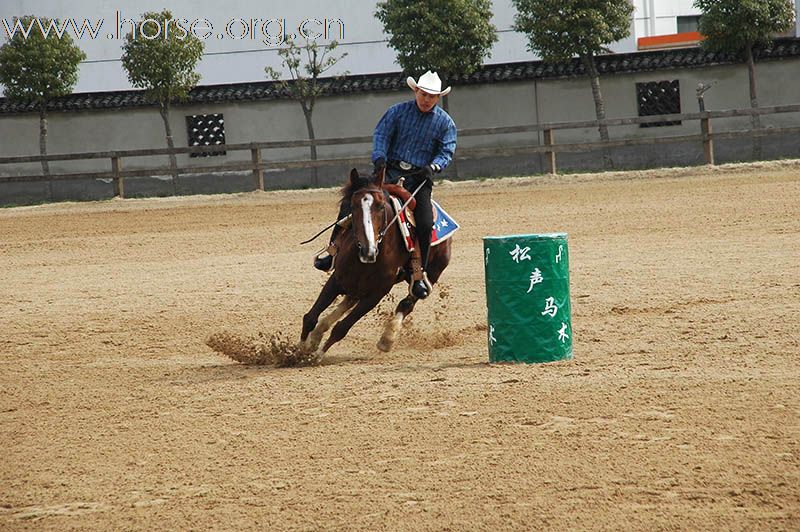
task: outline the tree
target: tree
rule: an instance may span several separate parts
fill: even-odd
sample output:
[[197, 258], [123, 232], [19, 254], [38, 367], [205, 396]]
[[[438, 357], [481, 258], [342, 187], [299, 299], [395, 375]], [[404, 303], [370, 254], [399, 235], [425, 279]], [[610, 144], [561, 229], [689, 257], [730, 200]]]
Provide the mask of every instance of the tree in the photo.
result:
[[[306, 38], [305, 44], [301, 46], [297, 44], [291, 39], [286, 40], [286, 46], [280, 49], [278, 53], [282, 59], [282, 63], [289, 72], [291, 81], [284, 79], [282, 73], [271, 67], [265, 67], [266, 75], [276, 81], [289, 96], [299, 102], [305, 118], [309, 138], [311, 142], [310, 151], [312, 161], [317, 161], [317, 150], [314, 142], [316, 138], [313, 125], [312, 117], [317, 98], [321, 95], [324, 89], [319, 80], [321, 76], [335, 66], [348, 53], [344, 53], [339, 56], [333, 55], [334, 50], [338, 47], [338, 42], [334, 40], [327, 45], [321, 47], [313, 40]], [[313, 167], [314, 185], [318, 185], [318, 168]], [[339, 76], [345, 76], [348, 72], [343, 72]], [[302, 59], [305, 54], [305, 63]]]
[[[471, 74], [479, 69], [485, 58], [491, 57], [491, 47], [497, 41], [496, 28], [490, 21], [492, 16], [491, 0], [387, 0], [377, 4], [376, 18], [383, 23], [384, 31], [390, 35], [389, 44], [397, 53], [397, 61], [405, 73], [416, 77], [428, 70], [436, 71], [445, 81], [455, 76]], [[443, 108], [449, 113], [449, 97], [445, 96], [442, 101]]]
[[[793, 27], [795, 19], [794, 7], [791, 0], [695, 0], [694, 6], [702, 11], [698, 29], [705, 38], [701, 44], [706, 50], [727, 52], [742, 55], [747, 64], [749, 79], [749, 92], [751, 108], [758, 108], [755, 65], [753, 51], [755, 46], [769, 44], [774, 34], [786, 31]], [[761, 138], [755, 137], [753, 141], [753, 159], [761, 158]], [[753, 115], [751, 121], [752, 127], [756, 129], [760, 128], [760, 119], [758, 115]]]
[[[568, 61], [577, 55], [590, 79], [597, 120], [606, 119], [605, 109], [595, 57], [600, 54], [609, 52], [606, 46], [629, 36], [633, 7], [629, 0], [511, 0], [518, 12], [515, 18], [514, 30], [527, 34], [531, 51], [540, 55], [544, 61], [552, 63]], [[608, 127], [602, 124], [599, 128], [601, 141], [609, 141]], [[605, 167], [609, 167], [613, 164], [607, 152], [604, 156]]]
[[[145, 89], [145, 94], [148, 99], [159, 106], [159, 111], [164, 124], [167, 144], [171, 151], [175, 147], [169, 120], [170, 107], [174, 102], [186, 99], [201, 77], [194, 69], [202, 56], [204, 48], [203, 42], [175, 20], [169, 10], [158, 12], [145, 12], [142, 18], [126, 36], [123, 46], [122, 63], [133, 86]], [[177, 181], [178, 177], [176, 156], [172, 151], [169, 156], [171, 173], [173, 178], [173, 190], [177, 192]]]
[[473, 73], [481, 67], [484, 59], [491, 56], [491, 47], [497, 40], [496, 27], [489, 22], [492, 16], [491, 0], [387, 0], [377, 4], [376, 18], [383, 23], [384, 31], [390, 35], [389, 45], [397, 51], [397, 61], [406, 73], [417, 76], [428, 70], [436, 71], [443, 77]]
[[[60, 37], [55, 31], [46, 32], [54, 27], [61, 27], [61, 22], [57, 19], [52, 21], [44, 17], [14, 17], [14, 27], [30, 29], [27, 33], [19, 31], [5, 44], [0, 48], [0, 82], [6, 87], [5, 94], [9, 100], [20, 102], [33, 102], [38, 110], [40, 117], [40, 155], [47, 155], [47, 103], [54, 98], [70, 94], [78, 78], [78, 66], [86, 57], [68, 33], [62, 33]], [[44, 176], [50, 176], [48, 161], [41, 161]], [[52, 183], [48, 182], [51, 200], [52, 198]]]

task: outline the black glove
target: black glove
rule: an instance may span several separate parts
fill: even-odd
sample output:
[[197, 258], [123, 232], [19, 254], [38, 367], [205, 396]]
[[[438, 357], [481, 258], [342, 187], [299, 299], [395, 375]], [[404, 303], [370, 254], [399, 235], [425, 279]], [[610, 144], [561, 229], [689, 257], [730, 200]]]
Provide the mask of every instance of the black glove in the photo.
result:
[[420, 176], [422, 182], [427, 182], [431, 186], [433, 186], [433, 176], [434, 170], [433, 165], [427, 165], [421, 169]]
[[373, 175], [377, 175], [386, 168], [386, 160], [382, 157], [377, 158], [373, 163]]

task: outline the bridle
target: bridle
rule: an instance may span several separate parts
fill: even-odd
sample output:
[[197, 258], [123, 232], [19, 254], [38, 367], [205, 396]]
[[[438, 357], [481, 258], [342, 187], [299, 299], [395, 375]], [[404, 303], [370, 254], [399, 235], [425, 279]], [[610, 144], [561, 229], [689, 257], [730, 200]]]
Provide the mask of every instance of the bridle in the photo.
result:
[[[387, 218], [386, 209], [384, 209], [384, 219], [382, 227], [378, 235], [376, 246], [380, 252], [380, 247], [385, 236], [389, 229], [399, 217], [401, 212], [409, 205], [424, 184], [424, 180], [410, 196], [408, 200], [397, 210], [393, 218], [387, 222]], [[312, 242], [330, 228], [336, 225], [342, 226], [346, 220], [352, 218], [352, 214], [348, 214], [347, 216], [330, 224], [308, 239], [300, 243], [302, 245]], [[400, 184], [404, 178], [421, 172], [422, 169], [407, 173], [405, 176], [399, 176], [398, 181]], [[353, 223], [352, 228], [353, 234], [360, 250], [361, 246], [355, 234], [355, 227]], [[373, 187], [384, 193], [384, 198], [387, 198], [388, 194], [383, 188]], [[385, 201], [384, 204], [392, 205], [391, 201]], [[320, 252], [325, 251], [325, 247]]]
[[[389, 221], [388, 209], [391, 208], [388, 199], [388, 194], [385, 190], [374, 187], [374, 190], [370, 189], [364, 189], [365, 192], [382, 194], [384, 199], [383, 218], [382, 224], [378, 233], [378, 237], [376, 241], [376, 247], [379, 253], [383, 239], [392, 222]], [[356, 223], [351, 223], [351, 229], [359, 251], [362, 249], [362, 245], [356, 234]]]

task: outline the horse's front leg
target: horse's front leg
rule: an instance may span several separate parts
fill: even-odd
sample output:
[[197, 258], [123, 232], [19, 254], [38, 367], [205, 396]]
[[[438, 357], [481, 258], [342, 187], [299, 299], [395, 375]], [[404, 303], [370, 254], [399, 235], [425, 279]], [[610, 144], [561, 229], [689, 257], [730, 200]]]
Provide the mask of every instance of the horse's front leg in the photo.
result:
[[334, 326], [328, 339], [325, 343], [319, 355], [325, 353], [334, 344], [344, 338], [351, 328], [358, 320], [375, 307], [385, 294], [372, 295], [359, 300], [351, 312], [343, 319]]
[[[300, 340], [304, 343], [308, 337], [310, 332], [316, 328], [320, 314], [342, 293], [341, 288], [333, 275], [331, 276], [323, 287], [317, 299], [310, 310], [303, 316], [303, 325]], [[315, 345], [312, 349], [316, 349]]]
[[387, 352], [391, 350], [401, 328], [404, 318], [413, 311], [415, 305], [418, 300], [414, 297], [410, 295], [401, 300], [396, 309], [394, 315], [387, 324], [383, 334], [377, 344], [377, 348], [382, 351]]
[[316, 326], [311, 332], [305, 342], [306, 348], [310, 351], [315, 351], [319, 346], [323, 336], [331, 327], [335, 323], [349, 310], [357, 303], [356, 299], [346, 296], [332, 311], [319, 320]]

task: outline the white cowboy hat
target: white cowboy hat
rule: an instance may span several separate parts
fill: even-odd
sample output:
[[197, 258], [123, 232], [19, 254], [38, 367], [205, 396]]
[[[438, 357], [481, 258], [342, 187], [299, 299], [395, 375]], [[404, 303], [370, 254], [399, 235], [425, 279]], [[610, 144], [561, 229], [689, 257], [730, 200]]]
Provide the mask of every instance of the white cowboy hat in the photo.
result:
[[414, 78], [410, 76], [406, 80], [408, 85], [412, 90], [419, 89], [429, 94], [436, 95], [445, 96], [451, 91], [451, 87], [441, 90], [442, 83], [437, 73], [428, 71], [420, 77], [418, 82], [414, 80]]

